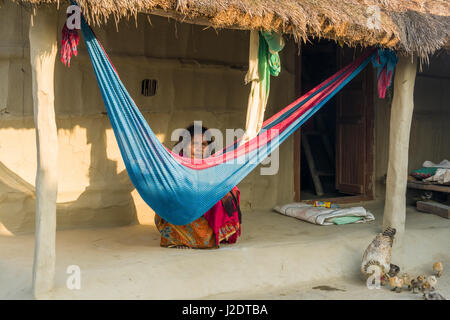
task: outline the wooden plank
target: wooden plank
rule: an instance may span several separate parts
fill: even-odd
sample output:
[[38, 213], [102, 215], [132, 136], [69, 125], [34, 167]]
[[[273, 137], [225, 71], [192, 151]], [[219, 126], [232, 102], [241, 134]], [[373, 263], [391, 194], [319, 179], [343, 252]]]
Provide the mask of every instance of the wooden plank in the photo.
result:
[[417, 77], [429, 78], [433, 79], [450, 80], [450, 78], [449, 76], [445, 76], [432, 74], [419, 73], [418, 72]]
[[450, 186], [433, 184], [428, 184], [418, 181], [416, 182], [412, 181], [408, 181], [407, 186], [409, 187], [407, 188], [415, 189], [432, 191], [448, 193], [450, 193]]
[[335, 173], [331, 171], [319, 170], [318, 172], [317, 170], [317, 175], [322, 176], [335, 176]]
[[[326, 127], [320, 114], [317, 114], [316, 118], [316, 122], [318, 127], [321, 132], [321, 135], [320, 135], [330, 161], [332, 163], [334, 162], [335, 158], [334, 152], [327, 134]], [[333, 174], [334, 176], [334, 171]]]
[[315, 188], [316, 192], [317, 195], [321, 196], [324, 194], [321, 182], [316, 168], [311, 148], [309, 142], [307, 138], [307, 135], [302, 135], [302, 142], [308, 164]]
[[304, 200], [300, 202], [308, 204], [313, 204], [315, 200], [316, 201], [323, 201], [330, 202], [336, 204], [342, 204], [359, 203], [365, 201], [373, 200], [372, 199], [366, 196], [362, 195], [357, 195], [353, 196], [336, 197], [328, 198], [324, 198], [316, 199]]
[[364, 87], [365, 85], [366, 123], [366, 147], [365, 170], [365, 187], [364, 194], [367, 199], [374, 200], [374, 187], [373, 189], [375, 173], [374, 169], [375, 131], [375, 123], [374, 96], [374, 69], [370, 67], [366, 68]]
[[301, 133], [301, 129], [299, 129], [295, 132], [294, 137], [294, 201], [300, 201], [301, 187]]
[[[301, 127], [294, 133], [294, 195], [294, 201], [300, 201], [301, 187]], [[295, 56], [295, 97], [301, 96], [302, 90], [301, 76], [302, 72], [302, 56], [301, 45], [299, 44], [298, 50]]]
[[416, 205], [417, 206], [417, 210], [423, 212], [431, 213], [435, 214], [444, 218], [450, 219], [450, 206], [440, 203], [433, 201], [418, 201]]
[[[364, 70], [344, 88], [340, 92], [337, 97], [336, 132], [336, 189], [343, 193], [358, 195], [365, 195], [367, 165], [367, 133], [366, 120], [368, 113], [368, 107], [367, 88], [366, 83], [368, 79], [367, 74], [367, 70]], [[338, 66], [342, 67], [355, 58], [356, 51], [349, 48], [343, 48], [338, 51]]]

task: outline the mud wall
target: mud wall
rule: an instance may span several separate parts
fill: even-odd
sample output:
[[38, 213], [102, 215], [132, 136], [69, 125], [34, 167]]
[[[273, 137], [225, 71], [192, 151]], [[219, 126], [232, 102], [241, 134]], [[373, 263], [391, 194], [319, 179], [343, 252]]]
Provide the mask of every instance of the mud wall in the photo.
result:
[[[227, 30], [217, 31], [187, 24], [182, 24], [159, 17], [151, 17], [151, 26], [144, 16], [138, 16], [138, 29], [134, 21], [122, 22], [117, 26], [113, 23], [94, 30], [113, 61], [126, 87], [159, 139], [169, 147], [175, 143], [169, 140], [173, 129], [187, 127], [195, 120], [202, 120], [206, 127], [222, 129], [244, 127], [249, 87], [244, 85], [243, 81], [248, 63], [248, 46], [249, 32]], [[69, 69], [57, 60], [55, 75], [55, 100], [59, 145], [58, 172], [58, 228], [98, 227], [121, 225], [132, 223], [153, 223], [153, 212], [142, 200], [130, 182], [109, 122], [84, 44], [81, 41], [79, 57], [74, 58]], [[36, 152], [31, 91], [31, 77], [28, 40], [29, 14], [25, 9], [7, 2], [0, 9], [0, 232], [8, 233], [31, 232], [34, 228], [34, 182], [36, 171]], [[279, 173], [273, 176], [261, 176], [258, 168], [240, 183], [244, 214], [251, 214], [253, 208], [269, 207], [293, 199], [293, 155], [292, 138], [281, 145]], [[294, 65], [295, 44], [290, 39], [282, 54], [283, 71], [278, 78], [273, 78], [267, 114], [269, 116], [290, 102], [294, 96]], [[158, 80], [156, 96], [148, 97], [141, 95], [141, 82], [144, 78]], [[63, 26], [65, 14], [59, 10], [59, 29]]]
[[[414, 110], [411, 128], [409, 154], [408, 171], [421, 167], [425, 159], [438, 163], [444, 159], [450, 159], [450, 128], [449, 124], [450, 116], [450, 53], [440, 52], [431, 57], [429, 65], [422, 65], [422, 70], [418, 66], [414, 95]], [[376, 177], [376, 197], [384, 197], [385, 190], [384, 176], [387, 172], [389, 135], [390, 105], [392, 97], [392, 88], [385, 102], [375, 97], [376, 131], [375, 143], [376, 147], [375, 159]]]

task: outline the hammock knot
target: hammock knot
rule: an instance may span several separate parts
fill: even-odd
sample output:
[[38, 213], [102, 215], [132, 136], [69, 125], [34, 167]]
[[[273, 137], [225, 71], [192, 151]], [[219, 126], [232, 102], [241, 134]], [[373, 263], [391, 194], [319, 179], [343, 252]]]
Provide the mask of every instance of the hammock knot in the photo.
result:
[[398, 57], [394, 51], [387, 49], [378, 49], [376, 54], [372, 57], [372, 65], [377, 69], [378, 87], [378, 93], [380, 98], [385, 98], [386, 91], [390, 86], [392, 82], [392, 78], [395, 67], [398, 61]]

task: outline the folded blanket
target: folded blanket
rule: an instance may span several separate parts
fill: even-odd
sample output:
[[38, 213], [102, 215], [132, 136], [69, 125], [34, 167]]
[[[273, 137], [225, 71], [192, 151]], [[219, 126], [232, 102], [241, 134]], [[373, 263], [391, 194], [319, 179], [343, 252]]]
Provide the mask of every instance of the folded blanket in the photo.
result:
[[432, 176], [436, 173], [437, 169], [436, 167], [422, 167], [424, 168], [417, 169], [412, 171], [411, 174], [413, 177], [420, 180], [428, 178]]
[[425, 167], [443, 168], [450, 169], [450, 161], [446, 159], [437, 164], [433, 163], [434, 162], [428, 161], [428, 160], [424, 162], [422, 166]]
[[362, 207], [355, 207], [339, 209], [334, 208], [314, 207], [314, 206], [302, 203], [293, 203], [280, 206], [276, 206], [273, 210], [284, 215], [292, 217], [315, 224], [322, 225], [357, 223], [362, 223], [375, 220], [374, 215]]
[[432, 176], [426, 179], [424, 179], [424, 181], [429, 182], [446, 185], [450, 185], [450, 169], [446, 169], [441, 168], [437, 169], [435, 174]]

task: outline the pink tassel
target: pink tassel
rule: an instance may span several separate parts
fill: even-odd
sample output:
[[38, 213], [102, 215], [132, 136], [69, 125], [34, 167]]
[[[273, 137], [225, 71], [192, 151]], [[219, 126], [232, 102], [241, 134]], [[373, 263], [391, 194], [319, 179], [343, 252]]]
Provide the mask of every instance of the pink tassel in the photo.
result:
[[62, 31], [61, 50], [61, 60], [66, 66], [70, 67], [70, 63], [72, 56], [73, 55], [77, 56], [78, 54], [77, 46], [78, 46], [80, 38], [79, 37], [78, 31], [75, 29], [72, 30], [68, 29], [66, 24], [65, 24]]
[[385, 49], [378, 49], [376, 56], [372, 59], [372, 63], [374, 67], [378, 69], [378, 93], [380, 98], [385, 98], [386, 93], [387, 89], [391, 84], [394, 70], [396, 65], [398, 61], [398, 58], [395, 52]]
[[388, 87], [390, 86], [392, 78], [392, 71], [387, 72], [387, 70], [386, 65], [382, 70], [378, 78], [378, 89], [379, 97], [381, 98], [385, 98], [385, 95]]

